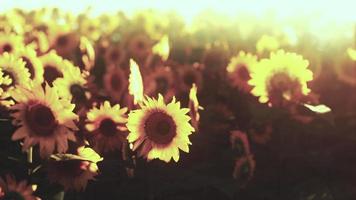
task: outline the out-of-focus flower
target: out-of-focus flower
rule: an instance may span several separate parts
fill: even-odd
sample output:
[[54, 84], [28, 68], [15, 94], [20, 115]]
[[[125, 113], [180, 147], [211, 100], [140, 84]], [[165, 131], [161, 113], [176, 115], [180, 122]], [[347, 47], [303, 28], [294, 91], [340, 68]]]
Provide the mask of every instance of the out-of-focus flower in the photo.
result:
[[245, 187], [249, 180], [250, 181], [251, 180], [254, 174], [255, 169], [256, 165], [255, 161], [252, 154], [251, 154], [244, 156], [237, 159], [235, 163], [235, 166], [233, 172], [233, 176], [238, 182], [240, 187]]
[[4, 53], [4, 52], [11, 53], [15, 53], [18, 49], [23, 47], [24, 45], [22, 36], [10, 33], [11, 34], [1, 33], [0, 31], [0, 55]]
[[282, 106], [289, 102], [298, 102], [311, 91], [306, 84], [313, 79], [313, 73], [307, 68], [309, 63], [308, 61], [303, 59], [300, 55], [279, 50], [279, 51], [272, 53], [269, 59], [262, 59], [258, 64], [256, 70], [253, 71], [249, 83], [253, 88], [251, 93], [259, 98], [259, 100], [262, 104], [267, 102], [274, 106]]
[[228, 56], [227, 47], [221, 46], [222, 45], [215, 47], [211, 47], [206, 50], [202, 58], [202, 63], [206, 69], [213, 72], [217, 70], [222, 69], [227, 65], [228, 61]]
[[194, 64], [192, 65], [183, 65], [179, 66], [176, 68], [178, 72], [179, 79], [179, 83], [178, 87], [180, 90], [180, 91], [185, 93], [189, 92], [193, 84], [195, 84], [200, 91], [203, 87], [203, 79], [201, 71], [199, 68], [198, 64]]
[[47, 171], [48, 177], [51, 182], [59, 183], [63, 186], [65, 190], [83, 191], [86, 187], [89, 180], [93, 180], [98, 173], [98, 168], [97, 163], [103, 160], [95, 151], [88, 147], [79, 147], [76, 154], [60, 154], [52, 155], [47, 165]]
[[44, 32], [40, 31], [31, 31], [25, 35], [24, 41], [26, 45], [31, 45], [36, 51], [38, 55], [41, 55], [48, 51], [49, 47], [49, 43], [47, 35]]
[[107, 49], [105, 52], [105, 61], [106, 65], [111, 66], [111, 65], [116, 67], [120, 67], [122, 63], [126, 57], [126, 53], [124, 49], [123, 49], [121, 45], [117, 44], [118, 45], [113, 45], [107, 48]]
[[250, 153], [250, 146], [249, 141], [247, 137], [247, 134], [243, 132], [238, 130], [233, 130], [235, 131], [231, 131], [230, 138], [230, 142], [233, 150], [236, 155], [236, 156], [240, 157], [244, 155], [249, 155]]
[[66, 71], [63, 77], [59, 78], [56, 79], [53, 83], [53, 85], [57, 88], [59, 97], [62, 98], [66, 98], [73, 102], [74, 103], [83, 103], [86, 99], [85, 88], [86, 90], [87, 79], [88, 73], [86, 72], [81, 73], [80, 69], [67, 60], [64, 60], [63, 63], [66, 67]]
[[34, 190], [33, 189], [31, 185], [28, 185], [27, 181], [23, 180], [24, 181], [17, 182], [15, 178], [14, 177], [10, 175], [6, 175], [4, 181], [1, 177], [0, 180], [0, 199], [9, 200], [39, 200], [41, 199], [33, 195]]
[[52, 31], [53, 31], [50, 38], [50, 47], [56, 51], [58, 55], [65, 57], [66, 57], [73, 53], [73, 52], [78, 45], [79, 43], [79, 39], [78, 34], [74, 32], [66, 25], [61, 26], [57, 25]]
[[249, 92], [252, 88], [248, 83], [248, 82], [251, 78], [250, 74], [253, 69], [257, 63], [257, 56], [253, 55], [249, 53], [245, 53], [244, 51], [240, 51], [238, 55], [230, 59], [230, 63], [227, 67], [228, 76], [231, 81], [231, 84], [235, 87], [240, 89], [245, 92]]
[[150, 74], [145, 77], [144, 78], [144, 93], [149, 96], [157, 96], [159, 93], [163, 95], [165, 100], [170, 100], [175, 94], [174, 80], [175, 80], [173, 71], [168, 67], [160, 67], [158, 68], [157, 68]]
[[90, 133], [91, 141], [92, 141], [94, 149], [100, 153], [104, 153], [110, 151], [116, 150], [120, 150], [126, 139], [127, 133], [127, 129], [125, 125], [127, 121], [125, 114], [127, 112], [127, 108], [120, 108], [120, 105], [118, 104], [111, 106], [109, 102], [105, 101], [99, 108], [92, 108], [87, 114], [87, 123], [85, 127]]
[[22, 148], [24, 151], [37, 144], [40, 146], [40, 154], [43, 158], [47, 157], [54, 152], [55, 147], [59, 153], [67, 152], [68, 146], [68, 140], [76, 141], [73, 131], [77, 129], [77, 128], [73, 121], [77, 119], [77, 115], [72, 112], [75, 106], [66, 99], [60, 99], [55, 88], [51, 88], [47, 84], [44, 90], [39, 84], [30, 89], [26, 89], [21, 87], [17, 87], [12, 94], [13, 99], [15, 100], [16, 104], [11, 107], [14, 126], [15, 125], [19, 126], [12, 136], [12, 141], [24, 139], [24, 143]]
[[30, 79], [34, 80], [37, 83], [42, 83], [43, 81], [43, 75], [44, 71], [43, 68], [42, 63], [38, 57], [36, 51], [30, 46], [26, 46], [26, 47], [19, 50], [15, 55], [18, 59], [22, 59], [25, 63], [25, 66], [28, 70], [30, 74]]
[[127, 43], [128, 52], [132, 58], [133, 58], [137, 61], [142, 62], [151, 52], [152, 42], [149, 37], [145, 34], [141, 33], [137, 33], [128, 38]]
[[63, 58], [59, 56], [53, 51], [50, 52], [40, 57], [44, 70], [43, 77], [44, 82], [46, 82], [51, 86], [52, 86], [54, 81], [59, 78], [62, 78], [67, 69], [66, 70], [66, 65], [64, 62]]
[[188, 137], [195, 129], [189, 124], [190, 117], [186, 115], [190, 110], [186, 108], [180, 108], [180, 102], [176, 102], [175, 97], [169, 104], [165, 104], [162, 94], [158, 96], [158, 100], [147, 97], [143, 102], [140, 109], [129, 112], [127, 127], [129, 131], [129, 134], [127, 138], [130, 143], [134, 143], [133, 146], [134, 151], [140, 147], [139, 152], [139, 156], [143, 156], [150, 160], [157, 158], [166, 162], [170, 161], [172, 157], [176, 163], [179, 159], [179, 148], [185, 152], [189, 152], [189, 147], [187, 146], [191, 143]]
[[109, 97], [111, 97], [113, 100], [118, 101], [122, 98], [124, 93], [127, 89], [128, 83], [128, 78], [125, 73], [121, 68], [117, 67], [108, 67], [103, 79], [104, 88]]
[[280, 44], [277, 38], [273, 36], [268, 35], [264, 35], [257, 41], [256, 45], [256, 49], [258, 53], [259, 54], [263, 54], [265, 52], [269, 53], [270, 52], [277, 50], [280, 46]]
[[[1, 56], [0, 57], [0, 71], [2, 71], [2, 81], [3, 83], [1, 87], [5, 95], [9, 96], [14, 88], [18, 86], [27, 87], [30, 83], [30, 74], [26, 68], [25, 67], [25, 63], [20, 59], [16, 58], [13, 54], [9, 54], [6, 52]], [[3, 97], [0, 101], [2, 105], [9, 106], [13, 104], [12, 100], [3, 96]]]
[[201, 110], [204, 108], [200, 106], [199, 103], [197, 96], [197, 87], [195, 83], [194, 82], [190, 90], [189, 97], [189, 105], [188, 103], [189, 109], [190, 109], [189, 114], [191, 118], [191, 121], [192, 125], [196, 131], [196, 133], [199, 129], [199, 127], [200, 115], [199, 110]]

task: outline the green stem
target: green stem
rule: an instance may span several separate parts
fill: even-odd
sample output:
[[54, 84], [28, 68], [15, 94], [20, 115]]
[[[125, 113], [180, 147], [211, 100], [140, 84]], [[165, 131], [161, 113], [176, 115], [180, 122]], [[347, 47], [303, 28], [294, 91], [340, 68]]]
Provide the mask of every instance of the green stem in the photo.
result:
[[[27, 159], [28, 163], [32, 164], [33, 162], [33, 147], [30, 147], [27, 152]], [[31, 170], [32, 165], [28, 170], [28, 174], [31, 175], [32, 173], [32, 168]]]

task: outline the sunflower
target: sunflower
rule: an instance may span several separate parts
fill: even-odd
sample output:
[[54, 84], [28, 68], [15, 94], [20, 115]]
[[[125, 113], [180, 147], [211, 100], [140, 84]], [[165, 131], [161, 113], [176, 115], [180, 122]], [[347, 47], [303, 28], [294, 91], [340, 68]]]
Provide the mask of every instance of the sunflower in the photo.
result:
[[59, 97], [63, 98], [67, 98], [73, 102], [73, 103], [77, 103], [84, 102], [86, 99], [86, 95], [85, 93], [87, 81], [86, 78], [89, 74], [86, 72], [81, 73], [80, 69], [67, 60], [64, 60], [63, 63], [66, 67], [65, 66], [66, 71], [63, 77], [59, 78], [56, 79], [53, 83], [54, 86], [58, 89], [58, 93]]
[[129, 38], [128, 41], [127, 46], [129, 54], [136, 60], [138, 61], [142, 61], [150, 54], [152, 45], [152, 41], [150, 39], [146, 34], [142, 33], [138, 33]]
[[26, 68], [25, 67], [25, 63], [21, 60], [23, 59], [18, 59], [13, 55], [6, 52], [1, 56], [0, 57], [0, 71], [2, 71], [1, 76], [2, 81], [1, 89], [3, 94], [1, 98], [1, 103], [2, 105], [9, 106], [13, 104], [13, 102], [10, 98], [11, 94], [15, 87], [19, 86], [26, 87], [30, 84], [30, 74]]
[[92, 108], [87, 114], [87, 120], [86, 129], [90, 132], [93, 137], [93, 141], [94, 149], [101, 153], [116, 150], [120, 150], [122, 145], [126, 138], [127, 134], [125, 125], [127, 121], [125, 114], [127, 112], [127, 108], [120, 108], [120, 105], [118, 104], [111, 106], [109, 102], [105, 101], [99, 108]]
[[127, 88], [128, 84], [128, 78], [125, 73], [121, 68], [117, 67], [108, 67], [103, 79], [104, 88], [106, 92], [112, 99], [117, 101], [121, 100], [122, 97]]
[[106, 66], [107, 65], [112, 65], [116, 67], [119, 67], [124, 60], [126, 55], [125, 55], [126, 53], [124, 49], [119, 45], [114, 45], [116, 46], [111, 46], [105, 51], [105, 55], [104, 57]]
[[59, 153], [67, 152], [68, 146], [68, 140], [75, 141], [76, 139], [73, 132], [77, 128], [73, 121], [77, 119], [77, 115], [72, 112], [75, 106], [66, 99], [59, 99], [56, 89], [46, 85], [44, 90], [39, 84], [30, 89], [19, 87], [15, 89], [12, 95], [16, 103], [10, 108], [13, 112], [12, 117], [14, 117], [13, 124], [21, 127], [19, 127], [12, 136], [12, 140], [19, 140], [24, 139], [24, 143], [22, 148], [24, 151], [34, 145], [39, 144], [41, 157], [48, 157], [56, 148]]
[[269, 102], [269, 105], [274, 105], [281, 106], [288, 102], [298, 102], [311, 91], [306, 84], [313, 79], [313, 73], [308, 69], [307, 69], [309, 62], [299, 55], [295, 53], [291, 53], [280, 50], [271, 54], [269, 59], [262, 59], [258, 64], [256, 68], [251, 75], [251, 79], [248, 83], [254, 87], [251, 91], [252, 95], [258, 96], [261, 103]]
[[59, 56], [53, 51], [50, 52], [40, 57], [44, 70], [43, 77], [44, 82], [46, 82], [51, 86], [53, 86], [53, 83], [56, 79], [61, 78], [63, 77], [65, 72], [66, 72], [66, 69], [63, 58]]
[[155, 96], [159, 94], [159, 93], [163, 95], [165, 99], [165, 100], [169, 100], [174, 96], [175, 92], [175, 77], [173, 71], [168, 67], [157, 67], [152, 73], [145, 77], [144, 78], [144, 88], [145, 92], [143, 92], [149, 96]]
[[236, 155], [240, 157], [241, 156], [250, 154], [250, 148], [249, 141], [247, 137], [247, 134], [241, 131], [235, 130], [233, 131], [231, 131], [230, 137], [230, 141], [232, 148]]
[[0, 199], [9, 200], [15, 199], [32, 200], [40, 200], [40, 198], [34, 196], [33, 193], [34, 192], [32, 187], [26, 183], [28, 182], [24, 180], [23, 181], [17, 182], [15, 178], [14, 177], [10, 175], [6, 175], [4, 181], [1, 177], [0, 180]]
[[54, 32], [50, 34], [50, 47], [56, 51], [58, 55], [65, 57], [70, 55], [78, 45], [79, 43], [79, 38], [77, 34], [78, 33], [76, 33], [70, 29], [69, 25], [65, 25], [61, 26], [56, 26], [52, 31]]
[[0, 55], [4, 53], [5, 52], [9, 53], [13, 53], [17, 51], [17, 49], [24, 46], [23, 40], [22, 36], [17, 35], [12, 33], [9, 34], [3, 33], [0, 32]]
[[93, 46], [91, 42], [85, 37], [81, 37], [80, 40], [79, 48], [81, 57], [80, 60], [81, 65], [78, 67], [81, 67], [82, 70], [85, 70], [90, 71], [94, 65], [95, 63], [95, 51]]
[[195, 65], [184, 65], [177, 67], [177, 69], [179, 77], [179, 87], [181, 92], [185, 93], [189, 92], [193, 84], [195, 84], [199, 90], [200, 89], [203, 87], [203, 79], [201, 71], [199, 69], [198, 70], [199, 66], [194, 64]]
[[73, 190], [80, 191], [84, 190], [89, 180], [93, 180], [98, 173], [98, 168], [97, 163], [103, 160], [95, 151], [90, 148], [86, 147], [79, 147], [75, 155], [73, 154], [62, 154], [52, 155], [51, 158], [47, 164], [47, 171], [48, 177], [51, 182], [59, 183], [63, 186], [65, 190]]
[[241, 187], [245, 187], [247, 183], [247, 182], [251, 180], [254, 174], [254, 172], [256, 167], [256, 163], [254, 159], [252, 154], [250, 154], [239, 158], [236, 160], [233, 172], [233, 177], [239, 181], [240, 188]]
[[43, 75], [44, 71], [43, 68], [42, 63], [38, 57], [36, 51], [29, 45], [24, 48], [20, 49], [15, 55], [17, 58], [21, 58], [25, 63], [25, 66], [28, 70], [30, 74], [30, 79], [34, 80], [37, 83], [42, 83], [43, 81]]
[[48, 51], [49, 47], [49, 42], [47, 37], [45, 33], [41, 31], [33, 31], [26, 33], [24, 37], [24, 41], [26, 45], [31, 45], [35, 49], [39, 56], [40, 55], [41, 55]]
[[244, 51], [240, 51], [238, 55], [230, 59], [230, 63], [227, 67], [228, 76], [231, 81], [231, 84], [235, 87], [240, 89], [245, 92], [250, 92], [251, 88], [252, 89], [248, 82], [251, 78], [250, 74], [253, 68], [257, 63], [257, 58], [256, 56], [249, 53], [245, 53]]
[[195, 129], [189, 124], [190, 117], [186, 115], [190, 110], [186, 108], [180, 108], [180, 102], [176, 102], [175, 97], [167, 106], [164, 101], [163, 97], [160, 93], [157, 100], [149, 97], [143, 101], [140, 109], [129, 112], [127, 127], [129, 131], [129, 134], [127, 138], [130, 143], [133, 143], [133, 150], [135, 150], [142, 144], [143, 144], [139, 151], [139, 155], [147, 158], [147, 160], [158, 159], [168, 162], [173, 158], [176, 163], [179, 159], [179, 148], [185, 152], [189, 152], [188, 144], [192, 144], [191, 143], [188, 137]]

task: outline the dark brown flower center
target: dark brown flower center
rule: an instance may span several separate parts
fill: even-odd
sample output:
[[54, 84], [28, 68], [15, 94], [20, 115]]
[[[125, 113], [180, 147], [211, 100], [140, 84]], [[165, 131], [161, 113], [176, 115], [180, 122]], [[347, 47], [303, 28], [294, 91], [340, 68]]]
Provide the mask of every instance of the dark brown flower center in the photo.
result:
[[118, 132], [117, 128], [117, 124], [111, 119], [109, 118], [105, 118], [107, 119], [103, 119], [100, 123], [99, 129], [100, 133], [104, 135], [105, 136], [109, 137], [113, 136]]
[[165, 145], [170, 143], [176, 135], [176, 125], [172, 117], [167, 114], [163, 112], [158, 111], [149, 115], [144, 125], [144, 129], [149, 139], [156, 143]]
[[239, 67], [238, 65], [237, 72], [238, 77], [244, 81], [247, 81], [251, 79], [250, 74], [248, 70], [246, 65], [242, 64]]
[[62, 35], [58, 37], [56, 43], [59, 47], [63, 47], [67, 45], [68, 43], [68, 36], [66, 35]]
[[145, 44], [142, 40], [138, 40], [140, 41], [137, 41], [136, 45], [139, 50], [140, 50], [145, 48]]
[[273, 75], [267, 84], [269, 96], [271, 100], [275, 102], [276, 104], [280, 104], [283, 99], [286, 95], [290, 96], [295, 94], [300, 91], [300, 84], [298, 80], [297, 79], [293, 79], [290, 75], [284, 72], [280, 72]]
[[85, 91], [83, 87], [77, 84], [74, 84], [70, 86], [70, 93], [71, 93], [73, 97], [73, 101], [74, 103], [83, 102], [86, 100]]
[[50, 108], [40, 103], [32, 103], [34, 104], [28, 106], [26, 111], [25, 116], [27, 123], [33, 134], [40, 136], [47, 137], [53, 135], [54, 131], [56, 128], [58, 124], [52, 111]]
[[120, 52], [118, 50], [114, 50], [110, 53], [110, 57], [111, 61], [115, 61], [119, 59], [120, 57]]
[[63, 76], [63, 75], [58, 69], [53, 66], [47, 65], [44, 70], [44, 78], [47, 83], [51, 86], [53, 86], [53, 82], [58, 78], [64, 77]]
[[113, 74], [110, 81], [111, 87], [115, 90], [120, 90], [122, 85], [121, 78], [121, 76], [120, 75], [115, 73], [116, 74]]
[[77, 160], [67, 160], [65, 161], [53, 161], [49, 163], [50, 165], [51, 170], [54, 170], [50, 172], [53, 173], [54, 173], [59, 177], [77, 177], [81, 175], [84, 171], [83, 167], [82, 167], [85, 161]]
[[13, 49], [13, 48], [10, 44], [7, 44], [3, 45], [3, 52], [6, 52], [11, 53]]
[[30, 75], [30, 78], [33, 79], [35, 74], [34, 68], [33, 64], [30, 59], [24, 56], [21, 57], [24, 62], [25, 62], [25, 66], [29, 71]]
[[168, 82], [167, 78], [163, 76], [160, 76], [155, 79], [156, 83], [156, 93], [160, 93], [164, 95], [168, 90]]
[[194, 72], [193, 71], [189, 71], [184, 74], [184, 79], [183, 77], [184, 83], [188, 86], [190, 86], [194, 83], [196, 83], [196, 76]]

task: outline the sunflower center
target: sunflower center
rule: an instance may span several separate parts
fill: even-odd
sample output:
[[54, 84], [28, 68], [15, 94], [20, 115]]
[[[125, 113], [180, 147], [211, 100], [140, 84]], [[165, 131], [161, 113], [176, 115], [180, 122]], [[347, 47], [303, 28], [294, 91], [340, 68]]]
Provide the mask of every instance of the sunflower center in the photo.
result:
[[293, 79], [289, 74], [282, 72], [274, 74], [273, 77], [271, 77], [267, 86], [268, 86], [268, 92], [270, 97], [272, 101], [276, 101], [276, 103], [277, 103], [284, 98], [290, 98], [299, 91], [300, 87], [300, 84], [297, 79]]
[[8, 53], [12, 52], [13, 48], [10, 44], [5, 44], [3, 47], [3, 52], [8, 52]]
[[110, 55], [111, 60], [114, 61], [118, 60], [119, 56], [120, 58], [120, 53], [116, 50], [115, 50], [111, 52]]
[[26, 111], [25, 116], [27, 123], [27, 124], [34, 134], [45, 137], [47, 136], [51, 136], [53, 133], [58, 124], [52, 111], [50, 108], [42, 104], [38, 103], [34, 103], [33, 105], [29, 105]]
[[21, 194], [18, 192], [12, 191], [8, 191], [10, 192], [6, 192], [5, 196], [2, 197], [2, 199], [7, 200], [25, 200], [25, 199], [22, 194]]
[[175, 122], [172, 117], [167, 114], [163, 112], [155, 112], [151, 114], [150, 115], [145, 122], [144, 127], [145, 131], [149, 139], [156, 143], [161, 144], [169, 144], [173, 139], [176, 135], [176, 126]]
[[143, 41], [139, 40], [136, 45], [138, 49], [141, 49], [139, 50], [144, 49], [145, 45], [145, 43]]
[[194, 83], [196, 82], [196, 77], [194, 73], [190, 71], [186, 73], [185, 73], [184, 77], [183, 80], [184, 78], [184, 83], [189, 86], [190, 86]]
[[111, 78], [110, 84], [111, 82], [111, 87], [115, 90], [120, 90], [121, 88], [121, 79], [120, 75], [116, 74], [113, 74]]
[[51, 86], [52, 86], [54, 81], [58, 78], [64, 77], [63, 76], [63, 75], [58, 69], [53, 66], [49, 65], [47, 65], [44, 70], [44, 78], [47, 83]]
[[73, 98], [73, 102], [81, 102], [85, 100], [86, 99], [85, 95], [85, 91], [83, 87], [78, 84], [74, 84], [70, 86], [70, 93], [72, 94]]
[[68, 43], [68, 39], [67, 35], [61, 35], [63, 36], [59, 36], [57, 39], [56, 44], [61, 47], [63, 47], [67, 45]]
[[60, 177], [77, 177], [81, 175], [84, 171], [85, 170], [83, 165], [85, 165], [85, 162], [80, 160], [68, 160], [66, 161], [60, 161], [54, 162], [52, 167], [55, 168], [55, 172], [59, 174], [57, 175]]
[[101, 133], [105, 136], [109, 137], [114, 136], [117, 132], [117, 127], [116, 123], [111, 119], [107, 118], [103, 120], [102, 120], [100, 124], [99, 129], [100, 133]]
[[166, 77], [160, 76], [162, 77], [158, 77], [155, 79], [157, 86], [156, 91], [157, 93], [166, 94], [166, 93], [168, 89], [168, 79], [167, 81]]
[[246, 65], [242, 64], [239, 67], [238, 65], [237, 73], [240, 79], [244, 80], [242, 81], [247, 81], [251, 79], [249, 72]]
[[33, 79], [35, 74], [34, 73], [34, 67], [30, 59], [24, 56], [21, 57], [22, 59], [25, 63], [25, 67], [29, 70], [31, 80], [32, 79]]

